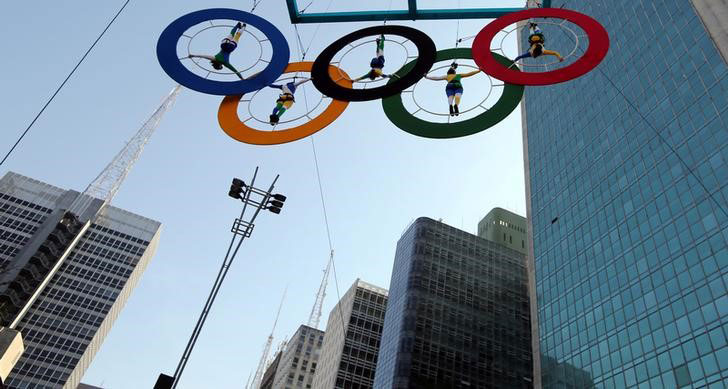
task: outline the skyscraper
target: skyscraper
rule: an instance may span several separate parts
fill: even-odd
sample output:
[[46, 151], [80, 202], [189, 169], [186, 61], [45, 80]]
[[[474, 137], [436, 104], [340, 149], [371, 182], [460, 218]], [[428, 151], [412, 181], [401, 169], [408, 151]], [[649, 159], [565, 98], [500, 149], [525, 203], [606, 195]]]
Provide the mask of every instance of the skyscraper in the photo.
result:
[[330, 312], [323, 343], [321, 355], [313, 383], [313, 388], [321, 388], [348, 389], [352, 388], [367, 389], [373, 387], [375, 372], [386, 308], [388, 299], [386, 290], [357, 279], [352, 286]]
[[[270, 376], [268, 387], [273, 389], [298, 388], [304, 388], [308, 389], [312, 388], [313, 378], [318, 366], [325, 332], [305, 325], [301, 325], [296, 332], [290, 339], [271, 365], [267, 370], [263, 380], [265, 382], [265, 376]], [[262, 384], [260, 388], [265, 388]]]
[[510, 239], [517, 232], [526, 229], [524, 218], [496, 207], [478, 226], [482, 235], [494, 237], [495, 242], [424, 217], [415, 220], [398, 241], [390, 287], [390, 295], [374, 387], [390, 389], [421, 388], [532, 388], [531, 347], [526, 265], [524, 252], [507, 247], [513, 245], [520, 248], [520, 238]]
[[[276, 354], [274, 358], [268, 366], [265, 371], [263, 375], [259, 389], [272, 389], [275, 377], [281, 358], [282, 354], [282, 350], [279, 350]], [[245, 389], [249, 389], [249, 383], [245, 385]]]
[[[597, 387], [616, 388], [728, 387], [728, 345], [726, 341], [728, 318], [728, 247], [728, 68], [715, 43], [726, 45], [728, 20], [714, 12], [728, 13], [726, 2], [700, 0], [659, 2], [644, 0], [583, 1], [554, 0], [553, 6], [570, 8], [591, 16], [604, 25], [611, 37], [611, 50], [601, 65], [582, 77], [564, 84], [527, 88], [522, 115], [531, 257], [535, 260], [532, 271], [534, 319], [541, 359], [569, 367], [548, 378], [543, 367], [544, 389], [556, 388], [558, 382], [581, 388], [589, 378]], [[556, 23], [542, 25], [550, 49], [568, 53], [575, 47], [573, 36]], [[581, 55], [583, 44], [575, 53]]]
[[[73, 251], [23, 317], [16, 328], [22, 333], [26, 350], [6, 381], [10, 388], [51, 387], [75, 389], [153, 255], [159, 239], [160, 223], [109, 205], [101, 215], [83, 235]], [[0, 181], [0, 268], [12, 269], [14, 256], [37, 239], [36, 232], [44, 229], [47, 222], [56, 221], [50, 217], [67, 208], [79, 194], [74, 191], [67, 191], [15, 173], [7, 173]]]

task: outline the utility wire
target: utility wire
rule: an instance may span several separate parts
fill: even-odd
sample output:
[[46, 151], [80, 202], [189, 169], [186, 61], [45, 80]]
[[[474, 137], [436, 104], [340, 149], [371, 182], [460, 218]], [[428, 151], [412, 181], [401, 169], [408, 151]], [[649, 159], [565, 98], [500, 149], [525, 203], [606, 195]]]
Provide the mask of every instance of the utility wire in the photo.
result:
[[130, 2], [130, 0], [126, 0], [123, 5], [88, 49], [75, 66], [41, 109], [14, 144], [0, 162], [0, 166], [6, 161], [36, 122], [46, 109], [84, 61], [89, 54], [109, 29]]

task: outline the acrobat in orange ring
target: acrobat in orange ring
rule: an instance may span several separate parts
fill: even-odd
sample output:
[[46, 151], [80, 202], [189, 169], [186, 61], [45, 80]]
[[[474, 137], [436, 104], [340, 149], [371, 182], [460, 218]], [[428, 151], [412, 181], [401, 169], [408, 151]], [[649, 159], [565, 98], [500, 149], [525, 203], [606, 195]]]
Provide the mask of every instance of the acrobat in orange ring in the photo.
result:
[[[348, 106], [348, 102], [333, 99], [326, 109], [308, 122], [292, 128], [278, 131], [265, 131], [257, 130], [246, 125], [240, 118], [237, 110], [243, 95], [231, 95], [224, 98], [219, 108], [218, 115], [219, 124], [225, 133], [234, 139], [244, 143], [258, 145], [276, 145], [295, 141], [311, 135], [321, 130], [336, 120]], [[352, 88], [352, 82], [347, 74], [333, 65], [329, 65], [329, 75], [334, 79], [338, 79], [337, 84], [345, 88]], [[310, 72], [313, 66], [313, 62], [296, 62], [288, 64], [283, 73]]]

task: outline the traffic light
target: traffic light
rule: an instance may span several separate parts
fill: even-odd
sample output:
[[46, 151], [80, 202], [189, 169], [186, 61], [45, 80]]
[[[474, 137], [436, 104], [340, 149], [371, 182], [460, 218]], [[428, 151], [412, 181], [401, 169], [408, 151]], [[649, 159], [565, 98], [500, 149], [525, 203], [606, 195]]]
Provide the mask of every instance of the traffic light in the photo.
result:
[[240, 179], [236, 178], [233, 178], [232, 183], [230, 187], [229, 196], [235, 199], [242, 199], [242, 194], [244, 193], [246, 186], [244, 182]]
[[271, 212], [279, 215], [286, 199], [286, 196], [279, 194], [273, 194], [268, 201], [266, 208]]

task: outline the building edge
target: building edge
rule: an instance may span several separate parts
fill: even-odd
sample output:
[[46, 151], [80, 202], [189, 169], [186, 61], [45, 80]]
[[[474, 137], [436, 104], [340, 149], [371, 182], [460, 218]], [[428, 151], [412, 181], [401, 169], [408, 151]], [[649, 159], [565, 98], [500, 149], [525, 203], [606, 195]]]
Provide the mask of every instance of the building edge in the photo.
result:
[[724, 61], [728, 64], [728, 0], [691, 0], [690, 2], [700, 19], [709, 36], [720, 53]]
[[[529, 305], [531, 326], [532, 358], [533, 362], [533, 389], [542, 389], [540, 349], [539, 323], [537, 293], [535, 272], [532, 216], [530, 178], [530, 168], [529, 161], [527, 113], [524, 103], [529, 89], [527, 87], [520, 104], [522, 127], [523, 161], [524, 165], [525, 196], [526, 212], [526, 266], [528, 282]], [[522, 51], [523, 42], [521, 30], [519, 27], [518, 38], [519, 53]]]
[[81, 380], [94, 358], [124, 307], [133, 290], [134, 290], [155, 253], [159, 243], [162, 227], [161, 223], [140, 259], [138, 263], [119, 295], [93, 337], [86, 349], [83, 355], [70, 375], [62, 389], [75, 389], [81, 384]]

